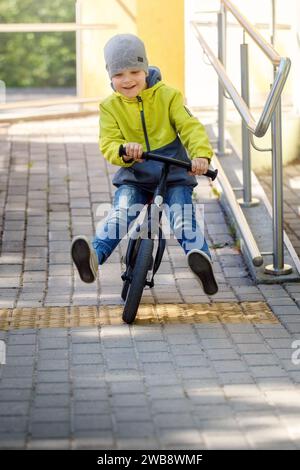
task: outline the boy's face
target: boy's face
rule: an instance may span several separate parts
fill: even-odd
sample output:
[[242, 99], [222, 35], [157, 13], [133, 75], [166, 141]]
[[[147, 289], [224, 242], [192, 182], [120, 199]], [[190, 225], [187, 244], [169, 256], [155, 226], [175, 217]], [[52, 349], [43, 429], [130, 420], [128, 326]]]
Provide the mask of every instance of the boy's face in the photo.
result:
[[147, 87], [146, 80], [146, 73], [142, 70], [132, 70], [124, 69], [123, 71], [117, 74], [112, 77], [112, 83], [115, 90], [128, 98], [134, 98], [139, 95], [139, 93]]

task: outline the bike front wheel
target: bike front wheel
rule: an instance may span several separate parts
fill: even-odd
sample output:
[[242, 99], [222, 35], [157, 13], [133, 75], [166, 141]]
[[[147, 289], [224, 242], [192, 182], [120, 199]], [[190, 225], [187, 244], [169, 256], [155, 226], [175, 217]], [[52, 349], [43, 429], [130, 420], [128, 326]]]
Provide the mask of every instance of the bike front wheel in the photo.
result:
[[151, 268], [153, 247], [153, 239], [142, 239], [140, 244], [132, 274], [132, 279], [128, 289], [123, 312], [123, 321], [129, 324], [133, 322], [135, 319], [142, 295], [146, 282], [148, 270]]
[[121, 299], [122, 297], [123, 301], [125, 301], [127, 296], [128, 290], [130, 285], [130, 281], [126, 279], [127, 280], [123, 281], [123, 285], [121, 295]]

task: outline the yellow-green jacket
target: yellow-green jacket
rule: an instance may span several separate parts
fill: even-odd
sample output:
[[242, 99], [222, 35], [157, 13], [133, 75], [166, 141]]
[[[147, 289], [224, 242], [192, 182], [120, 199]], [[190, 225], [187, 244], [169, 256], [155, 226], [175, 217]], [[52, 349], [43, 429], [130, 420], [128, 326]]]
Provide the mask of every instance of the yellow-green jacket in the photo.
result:
[[[100, 104], [100, 149], [104, 156], [110, 163], [121, 167], [114, 176], [113, 182], [116, 187], [122, 184], [134, 184], [139, 185], [145, 189], [152, 190], [157, 184], [160, 178], [162, 162], [146, 161], [142, 163], [125, 163], [118, 153], [120, 145], [129, 142], [137, 142], [143, 145], [144, 151], [150, 151], [186, 161], [198, 157], [205, 157], [210, 160], [213, 154], [204, 126], [194, 117], [184, 105], [182, 96], [180, 92], [162, 83], [159, 70], [153, 67], [149, 69], [148, 88], [142, 91], [136, 99], [129, 99], [119, 93], [115, 92]], [[188, 175], [187, 171], [171, 165], [167, 182], [170, 184], [195, 186], [197, 183], [195, 177]]]

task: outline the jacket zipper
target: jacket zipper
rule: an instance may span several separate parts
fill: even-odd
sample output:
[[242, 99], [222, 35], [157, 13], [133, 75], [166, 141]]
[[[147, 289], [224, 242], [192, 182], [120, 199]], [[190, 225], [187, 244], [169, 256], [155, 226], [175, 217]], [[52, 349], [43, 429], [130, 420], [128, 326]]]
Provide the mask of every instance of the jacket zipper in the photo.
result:
[[143, 101], [141, 97], [137, 95], [137, 99], [140, 106], [141, 104], [141, 107], [139, 106], [141, 118], [144, 135], [147, 149], [148, 153], [150, 150], [150, 146], [147, 131], [145, 119], [144, 112]]

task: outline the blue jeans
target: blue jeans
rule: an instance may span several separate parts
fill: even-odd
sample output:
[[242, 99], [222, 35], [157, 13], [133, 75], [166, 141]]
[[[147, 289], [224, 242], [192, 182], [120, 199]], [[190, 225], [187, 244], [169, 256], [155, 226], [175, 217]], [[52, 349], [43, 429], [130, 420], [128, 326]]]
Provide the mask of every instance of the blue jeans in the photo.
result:
[[[97, 253], [100, 265], [107, 259], [122, 239], [127, 233], [130, 225], [138, 216], [152, 194], [134, 185], [121, 185], [115, 193], [113, 207], [107, 217], [98, 224], [95, 237], [93, 241], [93, 246]], [[168, 186], [164, 203], [164, 209], [172, 230], [179, 243], [182, 247], [186, 254], [193, 249], [198, 249], [204, 252], [211, 258], [208, 246], [203, 233], [196, 219], [195, 208], [192, 201], [192, 186]]]

